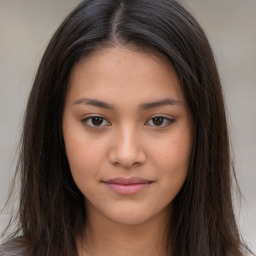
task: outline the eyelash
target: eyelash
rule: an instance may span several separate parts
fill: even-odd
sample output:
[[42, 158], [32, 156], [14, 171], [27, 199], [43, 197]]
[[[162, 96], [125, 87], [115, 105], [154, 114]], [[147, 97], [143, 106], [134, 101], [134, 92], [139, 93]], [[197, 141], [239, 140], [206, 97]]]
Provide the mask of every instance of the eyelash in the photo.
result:
[[164, 125], [160, 124], [162, 125], [153, 125], [151, 126], [157, 127], [164, 128], [168, 126], [174, 122], [176, 120], [162, 116], [155, 116], [151, 118], [146, 122], [146, 124], [150, 122], [148, 121], [152, 121], [153, 123], [153, 119], [160, 118], [163, 120]]
[[[104, 117], [98, 116], [90, 116], [85, 118], [81, 121], [81, 122], [86, 125], [90, 127], [96, 128], [106, 126], [110, 126], [110, 124]], [[93, 118], [99, 118], [108, 123], [108, 125], [93, 125], [92, 123]], [[92, 124], [88, 124], [88, 121], [92, 122], [91, 123]]]
[[[82, 123], [90, 127], [95, 128], [101, 128], [106, 126], [110, 126], [111, 125], [104, 117], [100, 116], [90, 116], [81, 120]], [[162, 128], [164, 128], [172, 124], [175, 120], [176, 119], [173, 119], [162, 116], [158, 115], [160, 116], [155, 116], [149, 119], [145, 124], [146, 124], [147, 126], [150, 121], [153, 122], [153, 119], [160, 118], [161, 118], [164, 124], [165, 125], [148, 125], [150, 126]], [[98, 125], [94, 125], [93, 122], [92, 124], [93, 118], [99, 118], [104, 123], [104, 122], [108, 123], [104, 125], [104, 124], [102, 126], [102, 123]], [[89, 123], [90, 121], [90, 125]]]

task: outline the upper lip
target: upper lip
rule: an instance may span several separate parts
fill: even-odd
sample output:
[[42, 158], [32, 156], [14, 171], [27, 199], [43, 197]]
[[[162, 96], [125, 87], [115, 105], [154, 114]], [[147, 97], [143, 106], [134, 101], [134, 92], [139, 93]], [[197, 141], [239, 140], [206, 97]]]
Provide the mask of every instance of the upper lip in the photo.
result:
[[152, 183], [153, 181], [138, 177], [122, 178], [124, 177], [119, 177], [115, 178], [104, 181], [104, 183], [109, 184], [124, 184], [122, 185], [131, 184], [143, 184]]

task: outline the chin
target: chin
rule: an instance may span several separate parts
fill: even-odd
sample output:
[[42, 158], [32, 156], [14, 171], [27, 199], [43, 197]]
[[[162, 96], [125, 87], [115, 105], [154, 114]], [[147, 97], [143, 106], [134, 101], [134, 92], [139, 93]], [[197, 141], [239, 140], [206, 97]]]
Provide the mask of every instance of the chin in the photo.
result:
[[127, 209], [122, 211], [123, 210], [116, 211], [106, 215], [107, 218], [116, 223], [122, 225], [130, 226], [141, 225], [151, 221], [156, 220], [162, 219], [168, 216], [169, 208], [169, 207], [160, 211], [150, 212], [149, 209], [133, 209], [132, 211], [131, 207], [127, 212]]

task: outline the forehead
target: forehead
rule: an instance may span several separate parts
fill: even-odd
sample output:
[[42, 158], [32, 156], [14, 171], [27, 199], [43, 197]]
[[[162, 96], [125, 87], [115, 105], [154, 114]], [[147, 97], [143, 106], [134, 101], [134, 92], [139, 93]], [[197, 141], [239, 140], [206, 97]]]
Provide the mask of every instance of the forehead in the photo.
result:
[[146, 48], [144, 49], [132, 47], [116, 46], [110, 47], [100, 48], [94, 51], [87, 56], [81, 59], [75, 66], [72, 70], [71, 75], [71, 79], [76, 71], [83, 69], [89, 69], [91, 66], [90, 72], [100, 72], [104, 71], [110, 73], [117, 73], [117, 71], [123, 71], [127, 72], [126, 76], [130, 74], [128, 71], [134, 71], [143, 73], [147, 73], [153, 70], [155, 73], [160, 71], [164, 71], [168, 69], [168, 73], [175, 73], [174, 69], [171, 63], [166, 56], [156, 51]]
[[152, 51], [141, 51], [123, 47], [113, 47], [111, 48], [104, 48], [93, 53], [79, 62], [72, 70], [69, 83], [69, 96], [74, 97], [91, 95], [89, 96], [97, 96], [105, 98], [115, 94], [119, 94], [119, 96], [125, 99], [129, 96], [133, 96], [134, 100], [140, 96], [147, 98], [153, 95], [157, 98], [158, 97], [168, 96], [173, 97], [180, 101], [183, 101], [183, 94], [180, 86], [180, 82], [174, 69], [169, 60], [162, 54]]

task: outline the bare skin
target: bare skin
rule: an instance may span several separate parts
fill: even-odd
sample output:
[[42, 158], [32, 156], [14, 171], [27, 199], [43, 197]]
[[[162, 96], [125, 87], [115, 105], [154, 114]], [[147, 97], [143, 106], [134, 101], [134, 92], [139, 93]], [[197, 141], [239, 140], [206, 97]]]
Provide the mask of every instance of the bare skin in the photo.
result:
[[[132, 255], [137, 256], [141, 255], [154, 256], [161, 256], [165, 255], [164, 252], [163, 242], [164, 240], [163, 231], [167, 221], [163, 221], [163, 223], [159, 223], [159, 219], [157, 218], [146, 223], [139, 225], [129, 226], [131, 225], [121, 225], [113, 222], [107, 219], [103, 220], [100, 218], [96, 218], [92, 223], [90, 229], [90, 233], [88, 237], [83, 239], [78, 239], [79, 256], [93, 256], [95, 255], [102, 256], [116, 256], [120, 255], [124, 256], [128, 256]], [[166, 220], [164, 217], [163, 220]]]
[[154, 52], [148, 53], [117, 46], [112, 48], [106, 48], [94, 53], [76, 65], [71, 73], [70, 86], [66, 99], [63, 116], [63, 132], [66, 150], [72, 175], [76, 184], [85, 197], [85, 204], [87, 216], [86, 236], [77, 238], [77, 245], [80, 256], [152, 256], [164, 255], [164, 232], [171, 215], [172, 202], [184, 183], [187, 175], [192, 144], [192, 128], [190, 116], [178, 78], [172, 66], [164, 56]]

